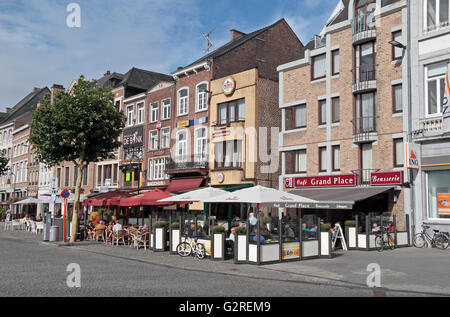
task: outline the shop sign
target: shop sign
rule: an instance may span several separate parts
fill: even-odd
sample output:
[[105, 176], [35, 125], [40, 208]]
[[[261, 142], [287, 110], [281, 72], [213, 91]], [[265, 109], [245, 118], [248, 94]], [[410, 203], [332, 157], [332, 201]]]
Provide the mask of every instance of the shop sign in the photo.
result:
[[403, 183], [403, 174], [402, 170], [397, 172], [383, 172], [371, 173], [371, 185], [373, 186], [390, 185], [402, 185]]
[[229, 96], [233, 94], [236, 88], [236, 84], [235, 80], [231, 77], [228, 78], [227, 77], [223, 83], [222, 88], [222, 89], [225, 95]]
[[352, 187], [356, 186], [356, 175], [352, 174], [347, 175], [336, 175], [328, 176], [306, 177], [302, 177], [294, 178], [291, 180], [285, 178], [285, 185], [293, 187], [285, 187], [288, 188], [292, 188], [325, 187]]
[[128, 129], [123, 132], [123, 148], [125, 149], [138, 147], [144, 145], [144, 127], [138, 127], [136, 128]]
[[450, 194], [446, 193], [447, 194], [438, 194], [438, 214], [441, 215], [450, 215]]
[[406, 157], [405, 167], [408, 169], [414, 169], [418, 170], [420, 168], [419, 149], [419, 145], [414, 143], [406, 143], [405, 146], [405, 154], [406, 152], [405, 159]]
[[227, 130], [229, 131], [225, 131], [214, 133], [213, 134], [213, 138], [223, 137], [225, 136], [229, 136], [231, 133], [231, 131]]
[[297, 242], [293, 243], [283, 243], [282, 248], [282, 258], [283, 260], [294, 259], [298, 259], [300, 256], [300, 244]]
[[165, 182], [161, 181], [159, 182], [147, 182], [147, 186], [153, 187], [160, 186], [164, 186], [166, 185]]
[[187, 121], [182, 121], [177, 123], [177, 128], [185, 127], [189, 127], [190, 125], [190, 120], [185, 120]]

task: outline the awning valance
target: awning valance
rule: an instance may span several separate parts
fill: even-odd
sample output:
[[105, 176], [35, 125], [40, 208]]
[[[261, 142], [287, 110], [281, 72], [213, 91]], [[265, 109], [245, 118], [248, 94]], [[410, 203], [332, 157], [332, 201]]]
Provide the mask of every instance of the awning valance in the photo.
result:
[[166, 192], [170, 192], [170, 193], [186, 191], [187, 190], [198, 189], [201, 185], [204, 179], [203, 177], [198, 177], [200, 178], [194, 178], [178, 179], [172, 180], [167, 189], [166, 188]]

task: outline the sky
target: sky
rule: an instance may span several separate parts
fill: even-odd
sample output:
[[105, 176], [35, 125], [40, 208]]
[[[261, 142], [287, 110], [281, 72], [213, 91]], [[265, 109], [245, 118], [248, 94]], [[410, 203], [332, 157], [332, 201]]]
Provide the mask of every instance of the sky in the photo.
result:
[[[82, 75], [89, 79], [98, 79], [108, 70], [125, 74], [130, 68], [135, 67], [170, 74], [180, 66], [186, 66], [205, 54], [206, 42], [202, 35], [214, 29], [211, 38], [214, 45], [212, 51], [230, 40], [229, 30], [234, 29], [247, 33], [269, 25], [284, 17], [305, 45], [315, 34], [319, 34], [339, 0], [132, 0], [67, 0], [0, 0], [0, 112], [15, 105], [35, 87], [50, 87], [54, 84], [60, 84], [67, 88], [73, 80]], [[66, 20], [74, 11], [68, 11], [67, 6], [72, 3], [79, 4], [81, 27], [68, 27]]]

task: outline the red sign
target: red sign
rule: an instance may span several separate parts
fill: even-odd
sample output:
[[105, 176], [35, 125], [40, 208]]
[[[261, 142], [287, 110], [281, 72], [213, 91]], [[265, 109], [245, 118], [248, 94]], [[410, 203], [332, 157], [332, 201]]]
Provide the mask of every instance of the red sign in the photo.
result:
[[397, 172], [383, 172], [371, 173], [371, 185], [373, 186], [388, 185], [402, 185], [403, 183], [403, 173], [404, 172], [401, 171]]
[[319, 187], [352, 187], [356, 186], [356, 175], [352, 174], [348, 175], [338, 175], [326, 176], [308, 177], [304, 177], [294, 178], [292, 183], [289, 178], [285, 179], [285, 184], [286, 188], [296, 188]]

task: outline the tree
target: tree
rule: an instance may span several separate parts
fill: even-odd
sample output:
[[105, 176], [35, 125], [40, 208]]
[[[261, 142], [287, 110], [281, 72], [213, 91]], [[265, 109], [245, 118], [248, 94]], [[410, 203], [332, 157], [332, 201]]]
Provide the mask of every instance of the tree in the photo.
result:
[[84, 171], [90, 164], [114, 157], [113, 151], [121, 146], [119, 139], [125, 125], [126, 118], [123, 113], [118, 111], [114, 104], [114, 97], [110, 89], [96, 84], [96, 80], [88, 81], [81, 76], [74, 87], [73, 91], [67, 92], [57, 92], [52, 102], [50, 95], [46, 95], [40, 105], [34, 109], [31, 130], [30, 141], [36, 150], [36, 154], [39, 161], [49, 166], [55, 166], [65, 162], [73, 162], [78, 170], [75, 191], [74, 211], [72, 218], [72, 231], [71, 242], [76, 241], [80, 195], [80, 190]]
[[9, 165], [8, 167], [9, 162], [9, 158], [6, 155], [6, 151], [4, 150], [0, 152], [0, 176], [2, 176], [6, 174], [9, 170]]

